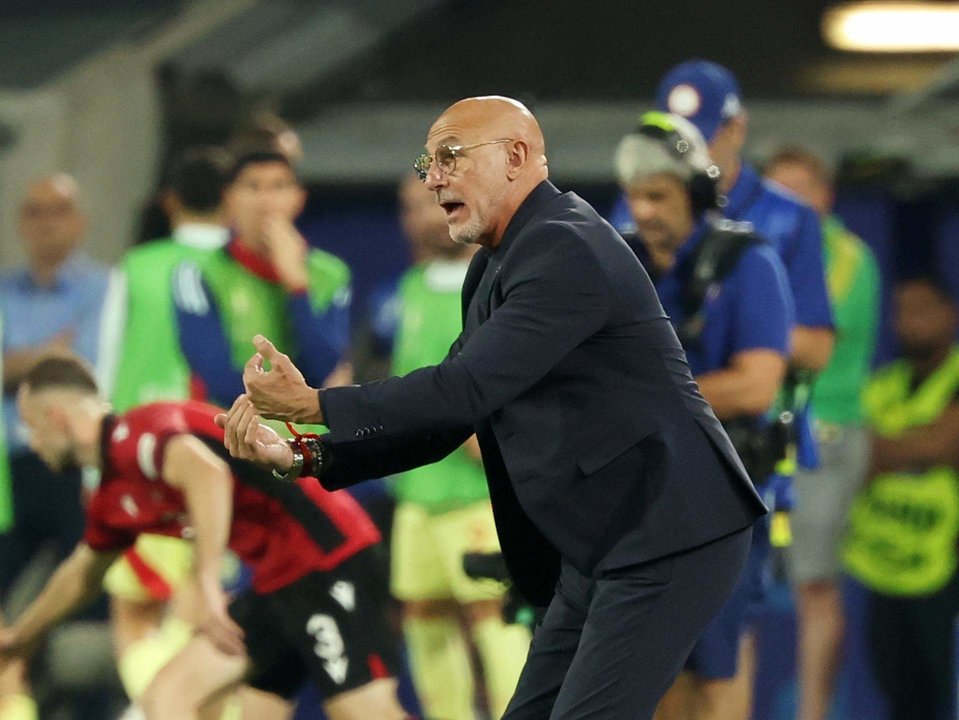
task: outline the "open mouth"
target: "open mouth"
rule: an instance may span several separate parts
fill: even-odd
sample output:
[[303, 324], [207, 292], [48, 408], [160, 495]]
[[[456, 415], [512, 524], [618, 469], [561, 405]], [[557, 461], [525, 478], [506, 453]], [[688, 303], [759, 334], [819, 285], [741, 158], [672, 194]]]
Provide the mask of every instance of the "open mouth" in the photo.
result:
[[464, 203], [458, 202], [451, 201], [439, 203], [445, 212], [448, 220], [452, 218], [464, 207]]

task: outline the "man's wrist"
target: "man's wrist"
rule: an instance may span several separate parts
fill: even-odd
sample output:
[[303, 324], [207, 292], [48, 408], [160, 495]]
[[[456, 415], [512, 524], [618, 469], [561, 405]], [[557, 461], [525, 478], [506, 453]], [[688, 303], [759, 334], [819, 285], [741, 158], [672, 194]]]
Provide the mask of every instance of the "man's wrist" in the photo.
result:
[[298, 402], [299, 410], [296, 418], [293, 419], [294, 422], [319, 424], [323, 422], [322, 410], [317, 389], [308, 386], [302, 390], [302, 399]]

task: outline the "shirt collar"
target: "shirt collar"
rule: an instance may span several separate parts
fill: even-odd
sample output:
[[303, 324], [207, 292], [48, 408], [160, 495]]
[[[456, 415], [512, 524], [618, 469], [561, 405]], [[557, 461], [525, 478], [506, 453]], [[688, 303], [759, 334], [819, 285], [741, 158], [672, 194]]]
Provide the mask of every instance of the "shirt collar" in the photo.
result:
[[173, 231], [173, 239], [178, 243], [198, 249], [213, 250], [223, 247], [230, 239], [229, 229], [213, 223], [205, 223], [189, 222], [178, 225]]
[[505, 253], [512, 241], [530, 221], [543, 206], [556, 197], [562, 194], [554, 185], [547, 180], [543, 180], [529, 194], [516, 211], [508, 224], [500, 243], [493, 251], [494, 255], [502, 257]]
[[46, 291], [55, 291], [69, 289], [74, 283], [87, 261], [81, 252], [74, 252], [63, 262], [54, 274], [54, 280], [52, 286], [45, 286], [38, 283], [32, 271], [28, 268], [23, 269], [22, 280], [25, 286], [30, 289]]
[[232, 258], [252, 274], [271, 283], [280, 283], [280, 278], [272, 264], [267, 259], [251, 250], [234, 237], [226, 246], [226, 250]]
[[725, 216], [738, 219], [751, 207], [758, 197], [762, 189], [762, 182], [758, 173], [750, 164], [742, 162], [739, 174], [733, 186], [726, 195], [727, 204], [722, 210]]

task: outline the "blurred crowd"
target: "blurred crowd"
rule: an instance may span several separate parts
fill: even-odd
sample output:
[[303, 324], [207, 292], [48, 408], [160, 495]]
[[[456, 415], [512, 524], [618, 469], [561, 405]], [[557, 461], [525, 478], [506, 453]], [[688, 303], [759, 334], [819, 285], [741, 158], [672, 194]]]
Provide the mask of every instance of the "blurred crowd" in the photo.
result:
[[[746, 573], [734, 595], [706, 631], [656, 715], [663, 720], [753, 718], [759, 625], [774, 572], [790, 586], [796, 613], [797, 720], [826, 720], [834, 701], [846, 633], [844, 589], [850, 577], [867, 596], [868, 665], [891, 720], [955, 717], [955, 620], [959, 605], [959, 363], [957, 302], [936, 263], [915, 263], [892, 276], [834, 210], [836, 187], [830, 162], [804, 147], [784, 143], [758, 167], [747, 161], [748, 112], [732, 71], [697, 59], [676, 66], [662, 78], [654, 107], [645, 108], [608, 163], [618, 191], [607, 216], [650, 275], [684, 348], [698, 386], [724, 425], [771, 512], [757, 527]], [[81, 186], [65, 173], [34, 179], [25, 187], [18, 224], [27, 262], [0, 275], [4, 398], [0, 495], [0, 593], [4, 622], [12, 622], [83, 534], [85, 497], [98, 480], [88, 469], [52, 473], [25, 441], [15, 401], [19, 382], [40, 357], [68, 349], [89, 361], [116, 412], [157, 400], [194, 398], [227, 408], [243, 390], [242, 373], [255, 334], [264, 333], [302, 369], [308, 384], [329, 387], [412, 370], [441, 361], [461, 328], [460, 289], [475, 248], [451, 241], [444, 212], [414, 174], [397, 169], [397, 218], [408, 245], [409, 268], [362, 298], [353, 298], [352, 268], [298, 223], [309, 196], [296, 167], [302, 151], [295, 132], [277, 117], [255, 118], [219, 147], [194, 147], [171, 158], [157, 193], [142, 213], [141, 237], [111, 269], [88, 256]], [[387, 611], [407, 664], [401, 694], [407, 711], [438, 720], [498, 718], [507, 705], [526, 655], [538, 611], [511, 594], [499, 550], [476, 438], [439, 463], [356, 489], [357, 498], [386, 536], [391, 563], [380, 580], [393, 599]], [[27, 664], [7, 664], [0, 676], [0, 718], [130, 718], [152, 677], [190, 632], [167, 621], [192, 562], [188, 541], [146, 534], [111, 569], [104, 586], [109, 598], [52, 634]], [[883, 288], [893, 288], [890, 310], [897, 357], [876, 366]], [[321, 700], [307, 687], [300, 696], [297, 717], [322, 717]], [[249, 581], [236, 566], [223, 581], [234, 589]], [[226, 707], [221, 716], [242, 717], [237, 707]]]

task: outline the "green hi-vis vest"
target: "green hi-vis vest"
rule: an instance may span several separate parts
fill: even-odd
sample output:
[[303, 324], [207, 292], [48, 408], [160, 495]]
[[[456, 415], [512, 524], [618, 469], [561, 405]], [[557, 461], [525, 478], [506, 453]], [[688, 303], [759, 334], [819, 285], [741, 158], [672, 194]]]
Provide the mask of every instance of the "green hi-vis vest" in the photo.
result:
[[[437, 364], [443, 360], [462, 329], [461, 290], [468, 266], [469, 260], [447, 261], [436, 260], [410, 268], [402, 277], [398, 291], [400, 319], [393, 354], [393, 373], [403, 375], [424, 366]], [[485, 474], [480, 463], [461, 447], [442, 460], [396, 475], [394, 487], [398, 500], [418, 505], [431, 513], [446, 512], [488, 499], [489, 493]]]
[[[201, 265], [202, 274], [210, 289], [219, 311], [223, 329], [230, 345], [235, 369], [241, 370], [255, 351], [252, 340], [257, 333], [269, 338], [280, 351], [294, 358], [299, 354], [287, 305], [288, 293], [282, 286], [258, 277], [241, 265], [227, 251], [221, 251]], [[336, 256], [312, 248], [308, 254], [308, 296], [314, 312], [322, 312], [335, 303], [349, 302], [350, 284], [350, 268]], [[314, 432], [324, 430], [316, 426], [299, 426], [300, 432]], [[282, 434], [288, 434], [282, 423], [270, 422]], [[214, 399], [220, 402], [229, 402], [233, 399]]]
[[191, 371], [180, 349], [171, 284], [173, 270], [180, 262], [188, 260], [201, 264], [218, 250], [201, 248], [169, 240], [157, 240], [133, 249], [125, 255], [120, 268], [125, 278], [126, 292], [124, 331], [111, 398], [116, 411], [123, 412], [134, 406], [160, 400], [181, 400], [189, 397]]
[[[8, 453], [6, 443], [6, 434], [2, 414], [0, 414], [0, 533], [8, 531], [13, 523], [13, 508], [11, 482]], [[0, 365], [0, 375], [2, 375], [2, 365]], [[0, 356], [0, 362], [2, 362], [2, 356]]]
[[[851, 574], [873, 590], [894, 596], [921, 596], [939, 591], [952, 577], [957, 565], [956, 545], [959, 534], [959, 475], [953, 467], [939, 466], [922, 473], [888, 473], [878, 475], [856, 498], [850, 516], [850, 531], [843, 550], [845, 564]], [[911, 373], [907, 363], [899, 361], [878, 372], [864, 390], [864, 405], [867, 421], [878, 436], [892, 437], [934, 422], [954, 399], [959, 388], [959, 348], [955, 348], [945, 363], [910, 394]]]

